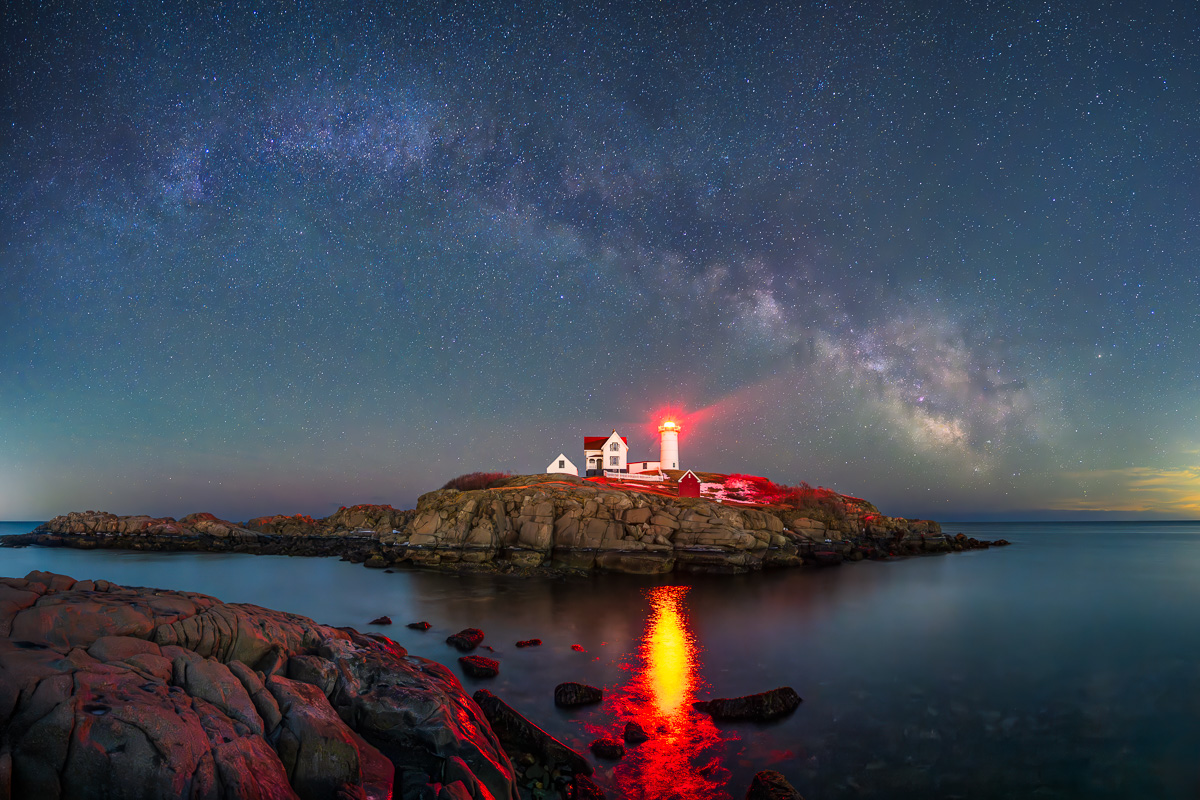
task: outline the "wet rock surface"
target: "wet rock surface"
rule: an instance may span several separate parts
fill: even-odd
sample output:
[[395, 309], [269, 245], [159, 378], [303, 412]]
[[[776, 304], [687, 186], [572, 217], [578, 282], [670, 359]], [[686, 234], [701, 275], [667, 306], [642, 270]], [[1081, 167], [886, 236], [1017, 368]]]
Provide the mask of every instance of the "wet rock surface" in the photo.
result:
[[157, 798], [489, 797], [518, 800], [515, 769], [481, 711], [445, 666], [409, 655], [385, 637], [323, 626], [303, 617], [190, 593], [126, 587], [33, 571], [25, 578], [0, 579], [0, 797]]
[[786, 779], [781, 773], [771, 770], [766, 770], [756, 774], [753, 779], [746, 795], [746, 800], [804, 800], [800, 794]]
[[618, 740], [606, 737], [602, 737], [590, 742], [589, 749], [598, 757], [610, 760], [619, 760], [624, 757], [625, 751], [624, 745]]
[[575, 707], [600, 703], [603, 699], [603, 691], [599, 688], [576, 682], [565, 682], [556, 686], [554, 692], [554, 700], [556, 705], [560, 707]]
[[482, 630], [475, 628], [468, 628], [448, 637], [446, 641], [460, 651], [468, 652], [478, 647], [482, 642], [485, 635]]
[[648, 741], [651, 737], [641, 725], [634, 721], [628, 721], [624, 729], [623, 738], [626, 743], [633, 744], [639, 744], [643, 742]]
[[482, 710], [507, 754], [520, 769], [523, 786], [533, 788], [553, 786], [562, 797], [604, 797], [603, 793], [587, 776], [593, 775], [593, 769], [587, 758], [544, 731], [491, 692], [482, 689], [474, 693], [473, 698]]
[[708, 714], [717, 720], [742, 720], [765, 721], [781, 717], [791, 713], [799, 706], [802, 701], [798, 694], [790, 687], [781, 687], [766, 692], [734, 698], [720, 698], [707, 701], [698, 701], [693, 703], [694, 708]]
[[499, 672], [499, 663], [497, 660], [479, 656], [463, 656], [458, 659], [460, 664], [467, 675], [474, 678], [486, 678], [495, 677]]

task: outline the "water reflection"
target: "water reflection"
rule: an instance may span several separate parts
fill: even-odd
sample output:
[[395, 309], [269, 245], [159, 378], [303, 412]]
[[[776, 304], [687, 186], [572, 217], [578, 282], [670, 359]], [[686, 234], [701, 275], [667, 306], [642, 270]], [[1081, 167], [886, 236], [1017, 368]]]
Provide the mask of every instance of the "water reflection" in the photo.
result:
[[689, 587], [663, 586], [646, 590], [650, 612], [632, 669], [635, 673], [627, 685], [616, 690], [613, 707], [618, 724], [631, 720], [638, 722], [652, 737], [649, 741], [630, 747], [625, 758], [613, 769], [613, 779], [625, 797], [652, 800], [671, 798], [682, 800], [729, 797], [723, 789], [730, 773], [722, 765], [718, 752], [723, 739], [709, 718], [695, 711], [691, 704], [702, 684], [697, 670], [700, 650], [691, 631], [683, 602]]

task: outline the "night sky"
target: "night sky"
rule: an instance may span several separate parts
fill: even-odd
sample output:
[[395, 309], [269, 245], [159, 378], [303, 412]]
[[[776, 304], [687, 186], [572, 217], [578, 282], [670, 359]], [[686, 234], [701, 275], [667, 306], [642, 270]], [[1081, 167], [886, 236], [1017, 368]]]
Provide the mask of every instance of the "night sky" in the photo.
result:
[[203, 509], [234, 520], [271, 512], [327, 514], [340, 505], [376, 501], [405, 507], [452, 476], [481, 469], [539, 473], [561, 450], [581, 465], [583, 434], [627, 433], [634, 459], [657, 456], [656, 425], [668, 411], [684, 421], [683, 466], [822, 485], [873, 500], [886, 513], [939, 519], [1200, 516], [1200, 11], [1194, 2], [1063, 2], [531, 3], [18, 3], [4, 10], [0, 168], [0, 519], [41, 519], [73, 509], [180, 515]]

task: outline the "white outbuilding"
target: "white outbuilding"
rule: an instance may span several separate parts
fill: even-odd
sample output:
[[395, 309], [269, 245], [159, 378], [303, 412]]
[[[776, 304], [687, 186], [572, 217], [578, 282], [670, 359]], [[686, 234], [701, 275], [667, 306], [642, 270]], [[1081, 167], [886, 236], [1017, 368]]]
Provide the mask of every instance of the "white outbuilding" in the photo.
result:
[[568, 474], [578, 476], [578, 468], [561, 452], [549, 465], [546, 470], [546, 473]]

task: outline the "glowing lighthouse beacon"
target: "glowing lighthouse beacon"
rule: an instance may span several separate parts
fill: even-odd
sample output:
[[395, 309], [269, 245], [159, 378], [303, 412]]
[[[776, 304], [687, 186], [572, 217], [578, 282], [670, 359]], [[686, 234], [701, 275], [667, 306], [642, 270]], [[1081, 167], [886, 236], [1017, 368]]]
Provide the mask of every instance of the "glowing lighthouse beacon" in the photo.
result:
[[678, 438], [680, 430], [679, 424], [670, 420], [662, 422], [658, 429], [660, 436], [660, 469], [679, 469], [679, 455]]

